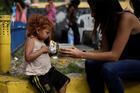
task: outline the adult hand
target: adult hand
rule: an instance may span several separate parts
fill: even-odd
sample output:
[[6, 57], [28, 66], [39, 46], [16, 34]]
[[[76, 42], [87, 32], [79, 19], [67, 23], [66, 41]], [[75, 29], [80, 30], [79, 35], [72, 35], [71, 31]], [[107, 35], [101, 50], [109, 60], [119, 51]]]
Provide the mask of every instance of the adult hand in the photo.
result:
[[74, 47], [71, 48], [60, 48], [60, 52], [62, 53], [62, 56], [67, 56], [77, 58], [79, 58], [81, 53], [83, 52], [78, 49]]

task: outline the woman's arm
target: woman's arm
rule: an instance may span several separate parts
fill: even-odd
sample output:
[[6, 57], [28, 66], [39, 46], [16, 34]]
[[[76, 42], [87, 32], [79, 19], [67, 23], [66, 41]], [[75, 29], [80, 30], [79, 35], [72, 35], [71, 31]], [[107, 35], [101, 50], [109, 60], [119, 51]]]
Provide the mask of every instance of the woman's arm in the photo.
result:
[[[94, 60], [99, 61], [118, 61], [118, 60], [120, 57], [122, 53], [129, 38], [131, 32], [133, 28], [133, 25], [131, 24], [135, 23], [130, 19], [134, 18], [134, 15], [129, 13], [124, 13], [121, 18], [117, 32], [112, 48], [109, 52], [106, 45], [105, 48], [106, 46], [105, 51], [101, 52], [94, 52], [96, 53], [92, 52], [94, 53], [88, 52], [83, 52], [75, 48], [76, 49], [63, 50], [62, 48], [62, 52], [67, 54], [65, 55], [68, 56], [81, 58]], [[104, 38], [105, 41], [103, 42], [105, 45], [106, 40]]]
[[47, 48], [46, 46], [40, 47], [42, 48], [37, 51], [33, 53], [34, 43], [34, 39], [32, 38], [28, 38], [26, 43], [25, 50], [25, 59], [27, 62], [31, 62], [41, 55], [41, 54], [45, 52], [49, 52], [48, 46]]
[[135, 16], [130, 13], [126, 13], [122, 14], [122, 15], [119, 25], [115, 39], [111, 50], [109, 51], [97, 53], [81, 53], [81, 57], [83, 57], [89, 59], [101, 61], [118, 61], [118, 60], [120, 57], [126, 45], [130, 35], [133, 28], [133, 25], [132, 18], [135, 18], [133, 17]]

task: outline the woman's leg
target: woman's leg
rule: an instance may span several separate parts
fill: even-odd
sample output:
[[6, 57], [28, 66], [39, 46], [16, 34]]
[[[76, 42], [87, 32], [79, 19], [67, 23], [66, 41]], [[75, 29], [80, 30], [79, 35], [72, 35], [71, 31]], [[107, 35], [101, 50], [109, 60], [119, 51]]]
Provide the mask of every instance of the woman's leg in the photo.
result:
[[120, 78], [129, 79], [139, 79], [140, 77], [140, 60], [132, 60], [128, 59], [130, 60], [121, 60], [117, 62], [110, 62], [103, 64], [103, 68], [102, 70], [104, 78], [106, 84], [108, 89], [109, 89], [109, 93], [124, 93], [124, 90], [122, 82]]
[[104, 62], [98, 62], [90, 60], [86, 60], [85, 67], [86, 72], [87, 76], [87, 80], [90, 88], [91, 89], [91, 93], [104, 93], [104, 83], [103, 76], [101, 74], [102, 64], [103, 66]]

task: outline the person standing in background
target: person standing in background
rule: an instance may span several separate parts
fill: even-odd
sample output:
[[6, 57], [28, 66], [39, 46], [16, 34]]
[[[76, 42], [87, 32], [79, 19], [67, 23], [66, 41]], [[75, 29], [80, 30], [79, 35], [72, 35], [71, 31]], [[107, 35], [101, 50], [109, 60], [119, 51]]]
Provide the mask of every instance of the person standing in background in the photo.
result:
[[55, 18], [56, 10], [55, 6], [53, 2], [55, 1], [53, 0], [48, 0], [48, 4], [46, 6], [46, 12], [49, 19], [54, 23], [55, 23], [56, 19]]
[[53, 2], [55, 1], [53, 0], [48, 0], [48, 4], [46, 6], [46, 12], [48, 17], [54, 25], [54, 26], [51, 33], [50, 32], [49, 40], [53, 40], [54, 38], [55, 33], [56, 31], [55, 24], [56, 20], [55, 16], [56, 14], [56, 10], [55, 6]]
[[14, 0], [14, 1], [16, 4], [16, 8], [15, 21], [19, 21], [25, 23], [26, 23], [26, 14], [24, 10], [25, 8], [25, 2], [24, 4], [23, 0]]
[[78, 6], [80, 3], [80, 1], [78, 0], [72, 0], [69, 5], [67, 11], [67, 16], [69, 23], [68, 22], [69, 28], [72, 28], [74, 35], [74, 44], [77, 45], [75, 44], [80, 44], [80, 36], [77, 22], [76, 13], [75, 12], [78, 7]]

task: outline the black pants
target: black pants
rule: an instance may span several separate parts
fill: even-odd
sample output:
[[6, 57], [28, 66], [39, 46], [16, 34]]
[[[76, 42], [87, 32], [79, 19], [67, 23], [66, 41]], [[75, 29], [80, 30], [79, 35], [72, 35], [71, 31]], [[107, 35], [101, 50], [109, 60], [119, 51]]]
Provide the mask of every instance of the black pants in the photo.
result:
[[72, 29], [74, 33], [74, 44], [80, 44], [80, 36], [78, 27], [77, 23], [73, 23], [73, 25], [69, 27], [73, 28]]
[[134, 59], [123, 59], [125, 60], [120, 60], [116, 62], [102, 62], [90, 60], [86, 60], [85, 67], [86, 72], [87, 76], [87, 80], [91, 90], [91, 93], [105, 93], [105, 88], [104, 83], [105, 83], [109, 91], [109, 93], [124, 93], [124, 89], [123, 84], [121, 80], [121, 79], [135, 81], [133, 80], [140, 81], [140, 60]]
[[49, 72], [44, 75], [39, 76], [35, 75], [36, 76], [30, 76], [30, 80], [31, 84], [37, 88], [40, 92], [41, 93], [54, 93], [53, 87], [55, 87], [58, 92], [68, 80], [70, 83], [70, 78], [69, 78], [58, 71], [53, 67], [49, 70]]

